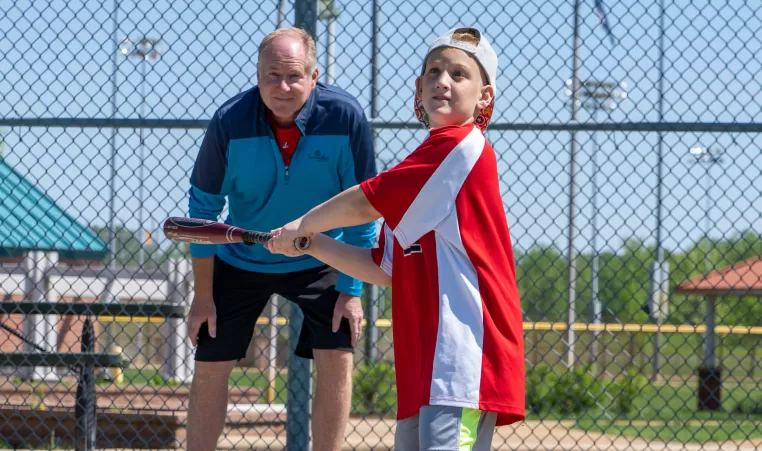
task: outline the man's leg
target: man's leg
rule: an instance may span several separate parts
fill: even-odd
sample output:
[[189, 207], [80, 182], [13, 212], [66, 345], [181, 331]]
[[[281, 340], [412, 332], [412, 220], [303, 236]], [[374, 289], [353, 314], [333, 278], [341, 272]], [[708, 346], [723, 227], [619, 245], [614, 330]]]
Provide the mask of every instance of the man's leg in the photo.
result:
[[186, 431], [187, 451], [214, 451], [223, 430], [227, 414], [229, 377], [238, 360], [245, 357], [258, 318], [271, 296], [273, 275], [248, 272], [232, 266], [217, 258], [214, 265], [213, 294], [216, 312], [216, 338], [210, 338], [207, 322], [201, 325], [198, 335], [198, 343], [195, 355], [195, 370], [190, 391]]
[[223, 429], [227, 412], [228, 396], [228, 379], [237, 361], [214, 362], [196, 361], [193, 379], [190, 391], [186, 431], [187, 451], [210, 451], [215, 449], [220, 435]]
[[315, 349], [313, 353], [316, 366], [317, 378], [316, 390], [313, 401], [312, 423], [313, 451], [339, 451], [345, 437], [352, 395], [352, 379], [353, 359], [352, 353], [340, 350], [324, 349]]

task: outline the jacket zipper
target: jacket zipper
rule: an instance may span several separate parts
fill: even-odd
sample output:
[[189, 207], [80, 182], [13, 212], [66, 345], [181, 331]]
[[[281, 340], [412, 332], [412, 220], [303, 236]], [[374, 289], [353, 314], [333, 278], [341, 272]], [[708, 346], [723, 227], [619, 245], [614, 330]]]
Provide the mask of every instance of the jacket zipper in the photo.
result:
[[290, 162], [288, 166], [285, 166], [285, 161], [284, 161], [276, 138], [274, 134], [268, 123], [268, 133], [274, 148], [276, 152], [276, 158], [279, 158], [284, 166], [284, 184], [288, 186], [289, 176], [289, 171], [294, 162], [294, 159], [297, 154], [299, 147], [303, 141], [304, 135], [300, 136], [299, 140], [293, 154]]
[[296, 158], [299, 153], [299, 149], [303, 142], [305, 137], [303, 133], [302, 133], [300, 128], [301, 137], [300, 136], [291, 158], [289, 165], [285, 167], [285, 184], [288, 185], [290, 168], [292, 167], [296, 160]]

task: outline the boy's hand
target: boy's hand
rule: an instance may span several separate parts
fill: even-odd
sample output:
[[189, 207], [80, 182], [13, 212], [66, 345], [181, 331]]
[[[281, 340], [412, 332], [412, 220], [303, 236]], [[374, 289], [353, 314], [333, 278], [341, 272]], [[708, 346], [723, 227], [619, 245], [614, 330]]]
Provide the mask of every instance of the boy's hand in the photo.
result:
[[347, 318], [349, 322], [351, 334], [351, 343], [353, 347], [356, 346], [362, 331], [363, 312], [360, 297], [354, 296], [348, 294], [340, 293], [334, 311], [332, 325], [333, 332], [338, 332], [342, 318]]
[[304, 237], [312, 237], [313, 234], [303, 232], [301, 224], [301, 218], [300, 218], [278, 229], [271, 231], [273, 238], [264, 246], [271, 252], [281, 254], [292, 257], [303, 255], [305, 252], [300, 251], [295, 248], [294, 242], [297, 238]]

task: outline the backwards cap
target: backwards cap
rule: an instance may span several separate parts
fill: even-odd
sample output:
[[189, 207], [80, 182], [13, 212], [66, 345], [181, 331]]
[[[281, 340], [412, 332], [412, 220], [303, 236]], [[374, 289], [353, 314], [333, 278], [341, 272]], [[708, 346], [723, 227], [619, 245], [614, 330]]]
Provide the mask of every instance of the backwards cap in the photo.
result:
[[[425, 69], [425, 64], [428, 57], [435, 49], [443, 47], [448, 47], [460, 49], [472, 55], [487, 75], [488, 83], [494, 88], [494, 93], [493, 102], [477, 117], [475, 125], [484, 130], [486, 128], [493, 111], [494, 103], [494, 99], [497, 95], [497, 89], [496, 82], [498, 62], [497, 55], [487, 39], [478, 29], [469, 27], [461, 27], [452, 29], [434, 40], [425, 56], [421, 73], [423, 76]], [[419, 99], [416, 91], [415, 104], [415, 110], [417, 118], [428, 128], [429, 125], [428, 116], [423, 107], [422, 100]], [[465, 33], [473, 35], [478, 41], [477, 45], [454, 39], [453, 36], [456, 33]]]

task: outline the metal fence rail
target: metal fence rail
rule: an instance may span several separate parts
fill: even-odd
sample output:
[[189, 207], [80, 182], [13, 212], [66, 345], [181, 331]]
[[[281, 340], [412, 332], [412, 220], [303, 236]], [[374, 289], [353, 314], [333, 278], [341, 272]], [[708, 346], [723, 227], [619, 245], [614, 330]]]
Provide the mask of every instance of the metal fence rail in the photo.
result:
[[[485, 30], [500, 58], [495, 116], [486, 134], [497, 154], [501, 190], [514, 246], [524, 322], [527, 421], [497, 430], [492, 449], [521, 450], [762, 450], [762, 141], [762, 61], [762, 8], [749, 2], [647, 2], [511, 0], [481, 4], [387, 0], [204, 1], [17, 1], [0, 4], [0, 306], [0, 448], [183, 449], [193, 358], [184, 317], [195, 289], [186, 247], [166, 240], [159, 228], [166, 217], [187, 215], [189, 176], [210, 117], [224, 101], [256, 84], [257, 47], [263, 37], [278, 26], [300, 25], [316, 36], [320, 79], [340, 87], [360, 101], [373, 128], [378, 169], [388, 169], [406, 157], [426, 135], [412, 111], [414, 80], [430, 40], [453, 26], [474, 24]], [[313, 365], [291, 354], [301, 311], [275, 296], [258, 322], [246, 356], [231, 375], [227, 417], [219, 449], [308, 449]], [[392, 449], [396, 407], [390, 290], [368, 286], [364, 292], [365, 331], [354, 354], [353, 399], [344, 449]]]

